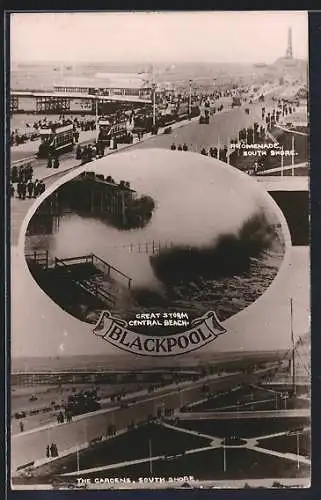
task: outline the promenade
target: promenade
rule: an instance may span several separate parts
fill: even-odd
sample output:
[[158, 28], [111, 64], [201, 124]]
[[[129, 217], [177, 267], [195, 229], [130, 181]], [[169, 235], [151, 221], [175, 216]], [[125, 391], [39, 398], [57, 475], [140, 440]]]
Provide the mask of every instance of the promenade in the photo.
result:
[[[145, 134], [140, 142], [135, 136], [133, 144], [120, 144], [117, 150], [106, 150], [105, 156], [126, 150], [144, 148], [163, 148], [170, 149], [172, 142], [177, 145], [187, 143], [189, 151], [200, 152], [204, 146], [207, 151], [211, 147], [222, 147], [229, 144], [242, 128], [252, 126], [255, 121], [261, 123], [261, 113], [262, 103], [255, 102], [250, 105], [246, 103], [239, 108], [225, 108], [220, 112], [212, 115], [208, 125], [199, 125], [199, 117], [172, 124], [172, 134], [163, 134], [166, 127], [160, 128], [157, 135]], [[60, 167], [56, 170], [47, 168], [45, 160], [37, 160], [34, 164], [34, 179], [43, 180], [47, 187], [67, 173], [81, 166], [81, 161], [75, 159], [75, 153], [67, 153], [60, 158]], [[17, 245], [21, 224], [28, 210], [35, 200], [11, 198], [11, 245]], [[11, 162], [34, 156], [37, 149], [37, 141], [29, 142], [11, 149]], [[84, 145], [94, 141], [96, 134], [95, 130], [86, 132], [80, 132], [79, 144]], [[267, 91], [265, 106], [267, 110], [274, 107], [270, 94], [280, 92], [282, 87]], [[250, 107], [250, 115], [245, 114], [245, 107]], [[86, 167], [90, 168], [89, 162]]]

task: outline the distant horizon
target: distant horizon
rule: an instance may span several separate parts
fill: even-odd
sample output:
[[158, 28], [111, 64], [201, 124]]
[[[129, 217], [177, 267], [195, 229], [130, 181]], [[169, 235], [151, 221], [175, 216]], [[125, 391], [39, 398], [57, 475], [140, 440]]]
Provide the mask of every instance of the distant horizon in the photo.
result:
[[[70, 60], [54, 60], [49, 62], [46, 60], [36, 60], [20, 60], [12, 61], [11, 64], [21, 64], [28, 65], [41, 64], [50, 66], [53, 65], [99, 65], [105, 64], [122, 66], [123, 65], [152, 65], [156, 66], [158, 65], [173, 64], [183, 66], [181, 65], [198, 64], [208, 64], [227, 65], [252, 66], [256, 64], [265, 64], [269, 66], [275, 63], [268, 63], [262, 59], [254, 62], [246, 61], [226, 61], [228, 62], [213, 60], [197, 60], [183, 61], [183, 62], [175, 60], [156, 60], [152, 63], [146, 60], [136, 61], [131, 60], [125, 61], [103, 60], [77, 61], [77, 62]], [[305, 61], [307, 64], [309, 59], [293, 57], [293, 60]]]

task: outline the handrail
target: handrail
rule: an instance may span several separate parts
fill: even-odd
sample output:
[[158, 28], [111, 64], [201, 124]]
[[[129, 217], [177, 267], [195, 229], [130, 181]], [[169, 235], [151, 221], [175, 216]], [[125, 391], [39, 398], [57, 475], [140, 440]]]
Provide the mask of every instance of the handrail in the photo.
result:
[[[112, 295], [107, 292], [102, 290], [98, 285], [99, 284], [94, 284], [96, 285], [93, 285], [94, 290], [95, 288], [94, 295], [99, 295], [106, 299], [115, 303], [115, 300]], [[74, 282], [86, 291], [92, 294], [93, 294], [93, 292], [91, 288], [81, 280], [74, 280]], [[56, 257], [55, 260], [55, 265], [61, 265], [66, 268], [70, 272], [70, 268], [65, 264], [64, 260], [60, 259]]]
[[122, 276], [128, 280], [128, 285], [130, 289], [130, 287], [132, 280], [129, 276], [122, 272], [120, 270], [113, 266], [109, 264], [105, 261], [96, 255], [92, 253], [91, 255], [92, 255], [93, 260], [95, 259], [101, 262], [106, 266], [107, 266], [109, 270], [111, 269]]
[[73, 257], [58, 259], [61, 261], [66, 262], [70, 262], [83, 259], [84, 260], [88, 261], [88, 257], [90, 261], [91, 260], [93, 260], [89, 258], [94, 254], [86, 254], [88, 255], [84, 255]]

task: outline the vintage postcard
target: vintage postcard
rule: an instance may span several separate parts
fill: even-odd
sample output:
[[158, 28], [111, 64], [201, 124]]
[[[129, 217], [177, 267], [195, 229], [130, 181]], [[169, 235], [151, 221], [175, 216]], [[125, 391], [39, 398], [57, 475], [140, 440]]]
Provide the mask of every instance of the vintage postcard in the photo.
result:
[[305, 488], [310, 486], [310, 338], [308, 45], [308, 15], [305, 11], [222, 12], [108, 12], [10, 13], [10, 146], [11, 232], [11, 347], [10, 469], [12, 489], [48, 489]]

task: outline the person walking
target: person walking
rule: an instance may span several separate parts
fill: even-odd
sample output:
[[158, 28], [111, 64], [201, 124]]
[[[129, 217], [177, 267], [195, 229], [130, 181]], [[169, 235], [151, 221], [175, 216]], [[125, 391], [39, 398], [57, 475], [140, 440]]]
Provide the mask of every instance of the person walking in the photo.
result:
[[41, 194], [45, 191], [46, 187], [43, 180], [42, 179], [39, 183], [38, 188], [39, 190], [39, 194]]
[[39, 187], [39, 182], [37, 178], [34, 183], [33, 198], [36, 198], [38, 195], [39, 189], [38, 185]]
[[21, 420], [19, 424], [20, 432], [23, 432], [24, 430], [24, 425], [22, 421]]
[[24, 180], [21, 184], [21, 196], [24, 201], [26, 197], [27, 185], [26, 187], [26, 183]]
[[49, 445], [47, 445], [46, 450], [46, 457], [49, 458], [50, 458], [50, 449]]
[[33, 196], [34, 186], [34, 183], [31, 181], [29, 181], [27, 185], [28, 196], [30, 200]]
[[54, 164], [53, 167], [55, 168], [59, 168], [59, 158], [57, 155], [54, 160]]

